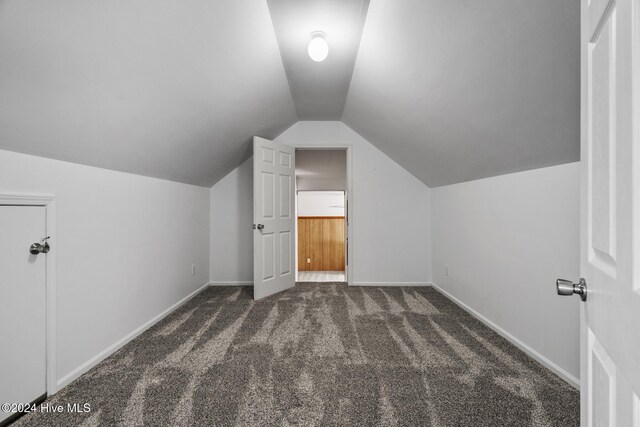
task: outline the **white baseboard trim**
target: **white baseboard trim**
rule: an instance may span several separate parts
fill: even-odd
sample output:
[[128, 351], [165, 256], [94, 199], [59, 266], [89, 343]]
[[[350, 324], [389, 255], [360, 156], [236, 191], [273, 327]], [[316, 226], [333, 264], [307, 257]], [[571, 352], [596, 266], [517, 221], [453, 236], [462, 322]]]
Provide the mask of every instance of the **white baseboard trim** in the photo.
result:
[[209, 286], [238, 286], [253, 285], [253, 281], [211, 281], [210, 283], [209, 281]]
[[57, 381], [57, 392], [69, 384], [112, 354], [155, 324], [167, 316], [208, 287], [210, 283], [207, 283], [159, 314], [136, 329], [118, 341], [105, 349]]
[[350, 282], [349, 284], [352, 286], [381, 286], [398, 287], [403, 286], [407, 287], [420, 286], [430, 286], [434, 285], [430, 282]]
[[463, 302], [435, 284], [431, 285], [439, 292], [490, 328], [524, 352], [530, 357], [537, 361], [560, 377], [573, 387], [580, 389], [580, 381], [575, 377], [535, 350], [478, 312]]

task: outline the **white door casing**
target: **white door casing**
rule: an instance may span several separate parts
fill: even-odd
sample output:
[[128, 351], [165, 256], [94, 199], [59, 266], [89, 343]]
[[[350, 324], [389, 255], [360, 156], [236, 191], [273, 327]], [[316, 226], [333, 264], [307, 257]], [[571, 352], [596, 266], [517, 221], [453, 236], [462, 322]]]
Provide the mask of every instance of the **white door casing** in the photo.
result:
[[295, 190], [294, 186], [295, 176], [295, 148], [258, 137], [254, 137], [253, 145], [254, 205], [254, 299], [259, 299], [295, 286], [295, 246], [294, 242], [295, 228]]
[[[42, 206], [14, 206], [0, 205], [0, 341], [2, 349], [0, 353], [0, 403], [29, 403], [46, 393], [46, 346], [47, 335], [46, 322], [47, 311], [46, 296], [46, 255], [32, 255], [29, 251], [30, 245], [46, 236], [46, 208]], [[0, 411], [0, 422], [13, 414]]]
[[587, 283], [588, 297], [581, 309], [581, 393], [582, 413], [581, 426], [640, 426], [640, 291], [638, 239], [640, 216], [638, 209], [640, 164], [638, 136], [639, 123], [638, 90], [640, 71], [637, 67], [640, 48], [638, 41], [640, 0], [582, 0], [581, 28], [582, 78], [581, 116], [582, 202], [581, 235], [581, 272]]

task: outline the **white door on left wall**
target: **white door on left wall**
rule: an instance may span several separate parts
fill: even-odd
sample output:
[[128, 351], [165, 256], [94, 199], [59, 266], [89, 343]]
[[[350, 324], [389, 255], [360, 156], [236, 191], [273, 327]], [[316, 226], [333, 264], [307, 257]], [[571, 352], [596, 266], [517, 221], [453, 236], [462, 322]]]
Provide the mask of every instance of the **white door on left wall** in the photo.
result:
[[[46, 254], [32, 255], [29, 250], [32, 243], [40, 242], [46, 235], [46, 208], [42, 206], [10, 206], [0, 205], [0, 395], [0, 403], [19, 404], [32, 402], [46, 393]], [[0, 409], [0, 423], [12, 415], [11, 408], [9, 412]]]

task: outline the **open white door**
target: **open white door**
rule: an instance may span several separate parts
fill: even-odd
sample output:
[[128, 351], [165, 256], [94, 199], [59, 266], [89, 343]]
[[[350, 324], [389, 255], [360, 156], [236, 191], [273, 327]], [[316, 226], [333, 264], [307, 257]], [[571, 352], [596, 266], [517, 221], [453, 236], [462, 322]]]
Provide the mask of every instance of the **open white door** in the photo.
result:
[[295, 148], [254, 136], [253, 147], [254, 203], [254, 299], [259, 299], [295, 286], [294, 259], [294, 231], [295, 223], [294, 200]]
[[582, 426], [640, 426], [640, 288], [638, 243], [640, 216], [638, 209], [640, 165], [638, 134], [640, 115], [638, 107], [638, 85], [640, 81], [638, 32], [640, 28], [640, 0], [582, 0], [581, 35], [582, 69], [582, 110], [581, 147], [582, 169], [581, 270], [589, 291], [581, 311], [581, 368]]

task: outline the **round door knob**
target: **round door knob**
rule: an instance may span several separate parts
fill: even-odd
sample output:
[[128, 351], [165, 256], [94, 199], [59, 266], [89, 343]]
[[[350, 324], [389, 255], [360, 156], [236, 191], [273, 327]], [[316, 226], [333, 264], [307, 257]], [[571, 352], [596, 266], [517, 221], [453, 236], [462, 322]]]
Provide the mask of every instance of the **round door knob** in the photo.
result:
[[572, 281], [564, 279], [557, 279], [556, 284], [557, 290], [557, 294], [563, 296], [569, 296], [575, 294], [580, 296], [582, 301], [585, 301], [587, 297], [587, 287], [585, 279], [581, 278], [578, 284], [574, 284]]

